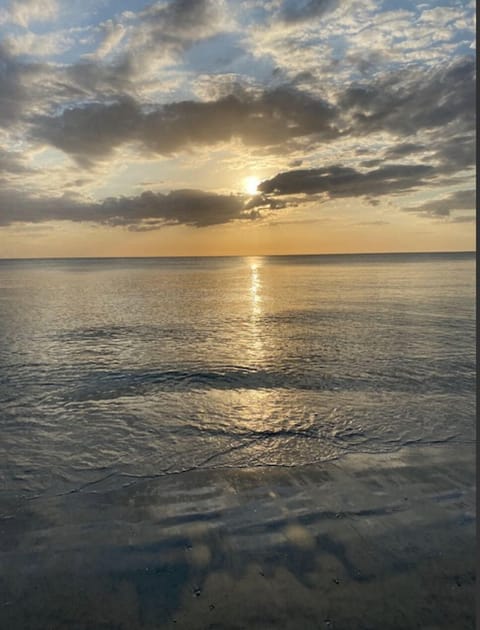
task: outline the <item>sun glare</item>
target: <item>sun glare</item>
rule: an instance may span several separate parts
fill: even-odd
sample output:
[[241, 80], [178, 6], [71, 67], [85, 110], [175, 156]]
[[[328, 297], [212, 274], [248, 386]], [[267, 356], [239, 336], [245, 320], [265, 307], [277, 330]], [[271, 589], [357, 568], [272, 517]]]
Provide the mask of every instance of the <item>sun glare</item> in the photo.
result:
[[249, 176], [244, 179], [243, 183], [244, 185], [244, 190], [250, 195], [254, 195], [258, 193], [257, 188], [260, 182], [260, 181], [257, 177], [253, 176]]

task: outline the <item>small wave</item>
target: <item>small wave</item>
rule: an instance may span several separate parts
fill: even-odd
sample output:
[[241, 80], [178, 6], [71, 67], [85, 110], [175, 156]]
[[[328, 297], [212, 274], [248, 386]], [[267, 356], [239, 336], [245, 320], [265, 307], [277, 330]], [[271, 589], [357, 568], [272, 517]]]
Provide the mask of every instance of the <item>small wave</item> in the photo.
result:
[[323, 390], [350, 389], [354, 383], [349, 379], [336, 378], [326, 374], [310, 378], [305, 374], [282, 371], [244, 367], [236, 367], [213, 370], [177, 370], [124, 372], [96, 372], [76, 382], [76, 386], [68, 394], [69, 400], [96, 400], [143, 394], [154, 389], [161, 391], [186, 391], [198, 389], [217, 389], [222, 390], [245, 389], [253, 390], [270, 389]]
[[379, 373], [377, 369], [369, 372], [334, 375], [325, 370], [316, 369], [315, 371], [302, 370], [301, 366], [291, 365], [283, 369], [255, 368], [244, 366], [223, 366], [211, 369], [179, 369], [123, 371], [119, 372], [97, 370], [83, 376], [73, 375], [60, 384], [64, 386], [67, 402], [72, 401], [113, 399], [119, 397], [143, 395], [157, 391], [232, 390], [265, 390], [280, 389], [304, 391], [408, 391], [414, 393], [424, 394], [436, 391], [462, 391], [471, 390], [473, 377], [471, 373], [463, 374], [459, 373], [456, 378], [432, 374], [428, 378], [424, 374], [416, 373], [398, 375], [385, 373]]

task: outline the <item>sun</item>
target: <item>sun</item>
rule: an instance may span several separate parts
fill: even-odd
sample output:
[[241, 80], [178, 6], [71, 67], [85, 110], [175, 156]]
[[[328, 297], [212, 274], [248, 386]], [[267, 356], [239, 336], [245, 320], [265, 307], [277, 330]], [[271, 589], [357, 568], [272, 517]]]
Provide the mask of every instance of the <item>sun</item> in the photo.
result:
[[244, 178], [243, 182], [244, 190], [250, 195], [254, 195], [258, 193], [257, 188], [260, 182], [259, 178], [258, 178], [254, 176], [249, 176]]

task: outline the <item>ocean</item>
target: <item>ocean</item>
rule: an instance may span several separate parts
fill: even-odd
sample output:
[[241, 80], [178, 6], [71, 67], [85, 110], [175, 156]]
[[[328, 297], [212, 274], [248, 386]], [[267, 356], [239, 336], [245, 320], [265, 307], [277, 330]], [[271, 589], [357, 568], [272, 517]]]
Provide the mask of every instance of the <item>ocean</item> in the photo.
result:
[[0, 260], [0, 627], [12, 630], [336, 630], [474, 629], [475, 625], [475, 259], [472, 253], [230, 258]]
[[475, 259], [472, 253], [408, 254], [195, 258], [1, 260], [0, 265], [0, 415], [3, 456], [0, 461], [1, 491], [11, 497], [45, 496], [75, 491], [107, 479], [120, 487], [131, 479], [174, 474], [187, 470], [309, 465], [353, 453], [386, 453], [407, 446], [473, 442], [475, 435]]

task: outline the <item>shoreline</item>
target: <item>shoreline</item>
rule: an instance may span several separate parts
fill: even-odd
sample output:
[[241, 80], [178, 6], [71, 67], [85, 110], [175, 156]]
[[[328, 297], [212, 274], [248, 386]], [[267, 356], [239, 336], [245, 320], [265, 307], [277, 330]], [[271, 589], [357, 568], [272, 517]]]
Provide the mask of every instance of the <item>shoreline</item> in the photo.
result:
[[352, 454], [322, 463], [291, 467], [198, 470], [137, 481], [119, 488], [103, 487], [23, 503], [12, 517], [0, 520], [2, 535], [0, 582], [0, 626], [11, 628], [141, 629], [168, 628], [335, 628], [339, 629], [474, 628], [475, 546], [475, 444], [446, 444], [427, 446], [414, 445], [384, 454]]

